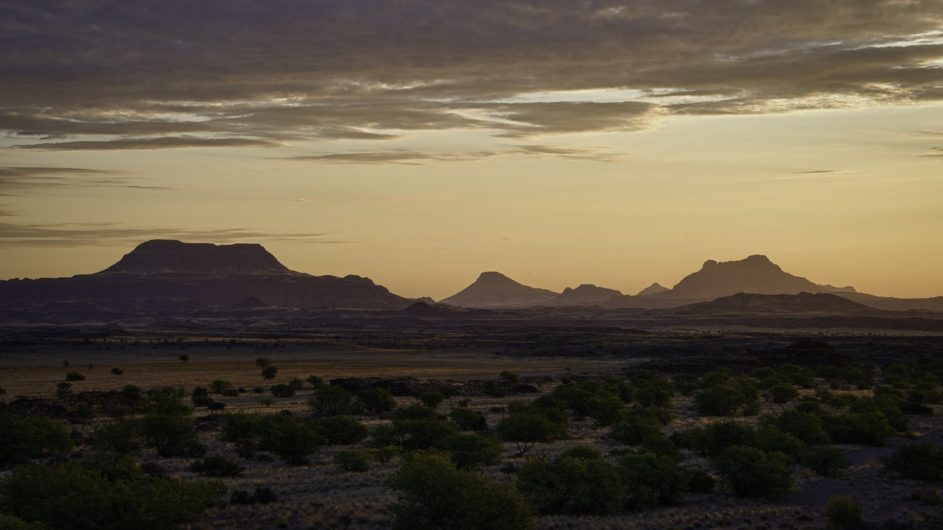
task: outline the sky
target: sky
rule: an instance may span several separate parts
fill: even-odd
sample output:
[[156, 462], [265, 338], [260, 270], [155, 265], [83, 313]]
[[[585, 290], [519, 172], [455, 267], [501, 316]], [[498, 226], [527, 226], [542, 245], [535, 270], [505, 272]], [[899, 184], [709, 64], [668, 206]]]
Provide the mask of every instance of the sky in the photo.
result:
[[312, 274], [365, 275], [403, 296], [443, 298], [463, 288], [483, 271], [498, 270], [526, 284], [558, 290], [588, 282], [633, 293], [656, 281], [670, 287], [709, 259], [726, 261], [761, 253], [794, 274], [875, 294], [910, 298], [943, 294], [943, 0], [638, 0], [474, 0], [162, 0], [0, 1], [0, 278], [66, 276], [101, 271], [144, 240], [158, 238], [217, 243], [260, 242], [290, 268]]

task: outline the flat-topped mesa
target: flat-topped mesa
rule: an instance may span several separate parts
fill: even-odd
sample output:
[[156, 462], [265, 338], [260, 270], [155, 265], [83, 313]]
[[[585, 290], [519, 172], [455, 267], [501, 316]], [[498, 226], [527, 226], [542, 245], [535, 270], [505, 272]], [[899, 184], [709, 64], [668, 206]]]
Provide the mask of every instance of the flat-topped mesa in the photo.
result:
[[123, 273], [130, 274], [171, 274], [176, 273], [210, 275], [290, 273], [290, 270], [282, 264], [260, 244], [241, 244], [219, 245], [207, 243], [187, 243], [175, 240], [152, 240], [140, 244], [115, 264], [99, 274]]

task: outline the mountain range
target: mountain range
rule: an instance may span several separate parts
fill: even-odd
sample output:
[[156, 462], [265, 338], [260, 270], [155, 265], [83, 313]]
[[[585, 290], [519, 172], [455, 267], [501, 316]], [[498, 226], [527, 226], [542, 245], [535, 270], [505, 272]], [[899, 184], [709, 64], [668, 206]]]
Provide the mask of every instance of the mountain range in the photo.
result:
[[50, 304], [78, 303], [116, 310], [161, 310], [182, 307], [221, 306], [231, 307], [272, 306], [320, 308], [398, 309], [408, 306], [413, 301], [393, 294], [366, 278], [355, 276], [315, 276], [290, 270], [259, 244], [220, 245], [187, 243], [171, 240], [151, 240], [139, 245], [113, 265], [98, 273], [62, 278], [40, 279], [17, 279], [0, 281], [0, 308], [13, 309], [35, 308]]
[[591, 284], [583, 284], [560, 292], [524, 285], [496, 271], [483, 272], [471, 285], [437, 303], [428, 298], [412, 299], [398, 296], [367, 278], [356, 276], [316, 276], [291, 270], [259, 244], [220, 245], [163, 240], [153, 240], [142, 243], [102, 272], [63, 278], [0, 280], [0, 310], [14, 315], [25, 310], [79, 314], [100, 312], [177, 311], [216, 307], [247, 311], [264, 308], [403, 310], [410, 308], [410, 313], [449, 314], [447, 307], [478, 309], [569, 308], [594, 307], [598, 310], [689, 308], [681, 311], [726, 312], [793, 312], [803, 307], [811, 311], [861, 312], [862, 308], [895, 311], [943, 311], [943, 297], [914, 299], [886, 298], [857, 292], [854, 288], [817, 284], [805, 278], [788, 273], [765, 256], [753, 255], [741, 260], [722, 262], [709, 260], [670, 289], [655, 282], [634, 296]]

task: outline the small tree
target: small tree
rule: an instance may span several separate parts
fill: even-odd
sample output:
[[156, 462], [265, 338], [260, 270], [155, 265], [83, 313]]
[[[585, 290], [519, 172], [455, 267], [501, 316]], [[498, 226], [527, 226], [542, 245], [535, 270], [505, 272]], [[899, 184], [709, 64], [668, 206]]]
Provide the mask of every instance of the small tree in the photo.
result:
[[321, 416], [329, 416], [345, 414], [350, 411], [354, 395], [339, 386], [329, 385], [322, 385], [316, 389], [314, 395], [309, 402], [310, 406], [314, 409], [315, 414]]
[[461, 407], [451, 410], [450, 419], [458, 425], [461, 430], [466, 431], [485, 432], [488, 428], [486, 417], [480, 412], [474, 411], [466, 407]]
[[853, 529], [862, 528], [864, 524], [862, 516], [862, 509], [857, 503], [846, 497], [831, 497], [828, 501], [826, 511], [827, 518], [829, 523], [829, 528], [837, 530]]
[[465, 469], [497, 464], [502, 452], [502, 445], [491, 438], [472, 433], [463, 433], [450, 436], [444, 443], [451, 459], [459, 469]]
[[262, 377], [268, 380], [272, 380], [277, 376], [278, 368], [273, 365], [268, 365], [263, 368], [261, 372]]
[[354, 418], [343, 416], [333, 416], [329, 417], [319, 418], [314, 421], [315, 428], [328, 445], [350, 445], [364, 440], [368, 436], [368, 431], [366, 427]]
[[342, 470], [350, 472], [364, 472], [369, 470], [369, 453], [363, 450], [344, 450], [335, 454], [335, 462]]
[[889, 457], [884, 460], [884, 464], [887, 470], [899, 473], [911, 479], [934, 482], [943, 482], [943, 447], [929, 442], [902, 445]]
[[73, 382], [78, 381], [82, 381], [86, 379], [85, 375], [75, 371], [67, 373], [65, 377], [65, 381]]
[[22, 416], [10, 413], [0, 413], [0, 469], [5, 469], [21, 463], [25, 463], [32, 459], [52, 455], [64, 455], [72, 449], [72, 441], [66, 428], [62, 423], [51, 418], [36, 416]]
[[544, 417], [528, 413], [517, 413], [501, 420], [497, 426], [497, 434], [504, 440], [515, 444], [518, 451], [518, 456], [524, 456], [537, 443], [549, 442], [562, 436], [561, 427]]
[[434, 410], [445, 398], [444, 394], [436, 390], [427, 390], [420, 393], [418, 397], [421, 402], [428, 407]]
[[273, 396], [277, 398], [286, 398], [291, 397], [295, 395], [295, 389], [291, 385], [285, 384], [276, 384], [271, 387], [270, 391]]
[[622, 512], [624, 489], [618, 468], [602, 459], [597, 452], [590, 453], [570, 451], [554, 461], [532, 460], [522, 465], [518, 472], [517, 487], [540, 513], [551, 513], [613, 515]]
[[396, 406], [396, 401], [393, 395], [385, 389], [378, 387], [373, 387], [362, 391], [357, 394], [357, 398], [363, 406], [366, 411], [375, 414], [382, 414], [393, 410]]
[[112, 374], [117, 375], [122, 375], [124, 374], [124, 370], [120, 368], [116, 367], [113, 367], [110, 371]]
[[234, 477], [240, 475], [243, 469], [238, 463], [218, 454], [208, 455], [202, 459], [193, 462], [190, 467], [191, 471], [205, 476], [214, 477]]
[[189, 361], [190, 360], [190, 356], [186, 354], [182, 354], [177, 358], [181, 361], [185, 363]]
[[724, 451], [714, 462], [717, 469], [726, 484], [733, 490], [736, 495], [744, 497], [760, 497], [770, 499], [777, 499], [788, 493], [792, 486], [792, 478], [789, 466], [790, 462], [789, 457], [783, 453], [773, 452], [768, 454], [754, 447], [734, 446]]
[[290, 416], [276, 415], [264, 419], [260, 429], [262, 449], [270, 451], [282, 458], [290, 465], [303, 465], [307, 463], [307, 457], [318, 449], [324, 441], [312, 424], [302, 421]]
[[524, 530], [534, 528], [534, 518], [527, 504], [519, 494], [511, 488], [493, 482], [473, 473], [459, 470], [443, 455], [420, 453], [407, 460], [390, 479], [389, 486], [400, 495], [394, 510], [393, 529], [398, 530], [409, 530], [421, 528], [449, 528], [471, 530]]

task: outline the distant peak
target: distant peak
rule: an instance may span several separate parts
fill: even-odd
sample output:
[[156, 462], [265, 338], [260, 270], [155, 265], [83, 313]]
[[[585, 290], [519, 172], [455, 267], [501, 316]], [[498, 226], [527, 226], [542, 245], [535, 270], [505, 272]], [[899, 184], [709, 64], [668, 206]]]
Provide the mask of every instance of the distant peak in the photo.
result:
[[716, 260], [708, 259], [703, 263], [702, 268], [706, 269], [718, 265], [718, 263]]
[[649, 286], [639, 292], [637, 296], [648, 296], [666, 292], [671, 290], [657, 282], [654, 282]]
[[115, 264], [102, 272], [109, 273], [155, 274], [172, 273], [217, 274], [289, 272], [290, 271], [260, 244], [250, 243], [219, 245], [208, 243], [188, 243], [176, 240], [149, 240], [140, 244]]
[[479, 274], [479, 280], [497, 279], [510, 279], [505, 275], [496, 271], [486, 271]]

